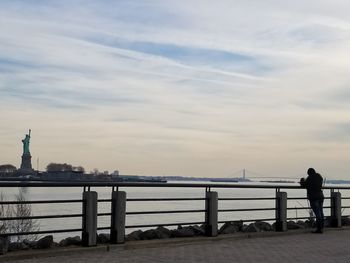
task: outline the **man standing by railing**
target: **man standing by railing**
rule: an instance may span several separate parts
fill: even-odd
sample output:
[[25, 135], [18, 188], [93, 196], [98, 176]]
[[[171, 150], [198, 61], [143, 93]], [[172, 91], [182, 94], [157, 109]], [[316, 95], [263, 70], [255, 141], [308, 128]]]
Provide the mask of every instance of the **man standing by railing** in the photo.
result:
[[322, 190], [323, 180], [322, 176], [318, 173], [316, 172], [314, 168], [309, 168], [307, 172], [308, 176], [306, 179], [302, 178], [301, 177], [300, 183], [301, 187], [303, 187], [307, 189], [307, 197], [310, 202], [311, 209], [312, 209], [316, 217], [316, 223], [317, 229], [311, 233], [323, 233], [324, 225], [324, 219], [323, 208], [324, 196]]

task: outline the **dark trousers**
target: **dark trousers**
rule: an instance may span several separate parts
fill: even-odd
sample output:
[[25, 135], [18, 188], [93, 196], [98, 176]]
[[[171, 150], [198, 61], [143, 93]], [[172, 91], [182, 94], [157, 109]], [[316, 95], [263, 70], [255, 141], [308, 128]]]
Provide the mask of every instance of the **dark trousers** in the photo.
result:
[[308, 201], [310, 201], [311, 210], [312, 209], [314, 213], [316, 218], [316, 222], [317, 228], [318, 230], [322, 230], [324, 227], [324, 220], [323, 205], [324, 199], [313, 199]]

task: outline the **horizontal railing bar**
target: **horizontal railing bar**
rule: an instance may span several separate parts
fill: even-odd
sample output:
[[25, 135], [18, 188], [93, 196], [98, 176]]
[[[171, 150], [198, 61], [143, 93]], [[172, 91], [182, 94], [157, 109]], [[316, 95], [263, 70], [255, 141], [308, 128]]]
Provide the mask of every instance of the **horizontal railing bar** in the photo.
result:
[[207, 200], [204, 198], [129, 198], [125, 200], [128, 201], [192, 201], [203, 200]]
[[[272, 189], [303, 189], [298, 185], [274, 185], [268, 184], [264, 185], [250, 184], [240, 184], [240, 183], [229, 185], [231, 184], [224, 184], [202, 183], [158, 183], [128, 182], [57, 182], [41, 181], [37, 182], [15, 181], [8, 182], [0, 181], [0, 187], [156, 187], [170, 188], [174, 187], [187, 188], [210, 188], [214, 189], [223, 188], [243, 188]], [[323, 189], [328, 189], [337, 190], [346, 189], [350, 190], [350, 186], [324, 186]]]
[[144, 211], [136, 212], [138, 211], [132, 212], [126, 212], [126, 215], [135, 215], [152, 214], [163, 214], [180, 213], [194, 213], [205, 212], [205, 210], [171, 210], [167, 211]]
[[2, 201], [1, 200], [0, 205], [4, 205], [21, 204], [40, 204], [57, 203], [81, 203], [84, 201], [80, 199], [73, 199], [71, 200], [39, 200], [21, 201]]
[[276, 210], [276, 208], [249, 208], [245, 209], [219, 209], [218, 212], [236, 212], [251, 211], [265, 211]]
[[141, 225], [133, 225], [125, 226], [125, 228], [144, 228], [148, 227], [169, 226], [188, 225], [194, 225], [203, 224], [206, 222], [181, 222], [179, 223], [175, 223], [161, 224], [157, 224]]
[[[287, 200], [307, 200], [307, 197], [287, 197]], [[324, 199], [331, 199], [331, 197], [324, 197]]]
[[218, 198], [219, 201], [237, 201], [252, 200], [256, 201], [263, 200], [275, 200], [277, 199], [273, 197], [270, 197], [266, 198]]
[[39, 219], [45, 219], [62, 218], [78, 217], [82, 217], [84, 215], [82, 214], [68, 214], [66, 215], [52, 215], [36, 216], [18, 217], [1, 217], [0, 220], [1, 221], [20, 220]]
[[9, 233], [5, 233], [1, 235], [8, 236], [14, 236], [31, 235], [45, 234], [52, 233], [57, 233], [74, 232], [79, 232], [83, 230], [80, 228], [78, 229], [69, 229], [53, 230], [37, 231], [25, 232]]
[[238, 220], [222, 221], [218, 221], [219, 224], [225, 223], [236, 222], [248, 222], [263, 221], [276, 221], [276, 219], [274, 218], [266, 218], [264, 219], [252, 219]]
[[97, 230], [109, 230], [112, 228], [110, 227], [98, 227]]
[[110, 216], [113, 214], [111, 213], [98, 213], [97, 216]]
[[350, 206], [344, 206], [340, 207], [345, 209], [346, 208], [350, 208]]
[[[309, 210], [312, 208], [310, 207], [298, 207], [292, 208], [294, 207], [288, 207], [287, 210], [301, 210], [306, 209], [304, 210]], [[331, 206], [325, 206], [322, 208], [326, 209], [331, 208]]]
[[350, 199], [350, 197], [341, 197], [341, 199]]
[[96, 201], [101, 202], [110, 202], [113, 200], [111, 199], [99, 199]]
[[299, 207], [291, 208], [293, 207], [288, 207], [287, 210], [309, 210], [312, 208], [310, 207]]
[[[60, 203], [80, 203], [84, 201], [81, 199], [72, 199], [70, 200], [42, 200], [20, 201], [2, 201], [1, 200], [0, 205], [21, 204], [37, 204]], [[130, 198], [126, 200], [129, 201], [188, 201], [207, 200], [204, 198]], [[257, 201], [262, 200], [276, 200], [276, 198], [272, 197], [268, 197], [270, 198], [218, 198], [219, 201], [236, 201], [253, 200]], [[291, 200], [307, 200], [307, 198], [305, 197], [289, 197], [286, 199]], [[98, 202], [110, 202], [113, 200], [111, 199], [99, 199]], [[350, 197], [342, 197], [342, 199], [350, 199]], [[326, 197], [323, 199], [331, 199], [331, 197]]]

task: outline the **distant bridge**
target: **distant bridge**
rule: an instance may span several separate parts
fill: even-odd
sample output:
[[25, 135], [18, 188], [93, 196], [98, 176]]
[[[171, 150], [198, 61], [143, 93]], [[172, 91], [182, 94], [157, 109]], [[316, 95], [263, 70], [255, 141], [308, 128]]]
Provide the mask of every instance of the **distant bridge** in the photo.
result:
[[275, 176], [271, 176], [265, 175], [260, 173], [245, 169], [241, 169], [241, 170], [236, 171], [227, 176], [228, 177], [236, 177], [246, 179], [289, 179], [296, 180], [302, 178], [300, 177], [304, 177], [302, 175], [298, 177], [293, 177]]

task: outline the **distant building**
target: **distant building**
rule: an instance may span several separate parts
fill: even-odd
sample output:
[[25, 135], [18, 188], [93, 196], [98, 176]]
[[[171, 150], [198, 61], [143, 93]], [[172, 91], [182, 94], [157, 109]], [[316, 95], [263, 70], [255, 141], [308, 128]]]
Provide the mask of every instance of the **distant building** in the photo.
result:
[[84, 173], [81, 171], [52, 171], [44, 173], [43, 173], [41, 177], [43, 180], [62, 181], [70, 181], [83, 180], [84, 178]]
[[119, 176], [119, 172], [120, 171], [116, 170], [112, 173], [111, 174], [111, 179], [114, 181], [118, 181], [120, 179]]

